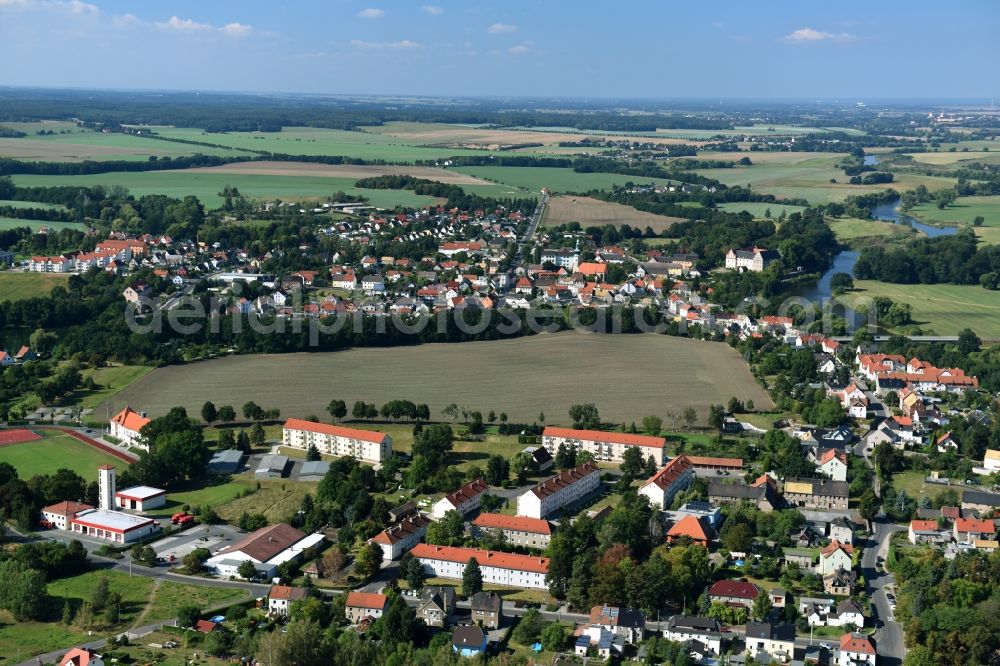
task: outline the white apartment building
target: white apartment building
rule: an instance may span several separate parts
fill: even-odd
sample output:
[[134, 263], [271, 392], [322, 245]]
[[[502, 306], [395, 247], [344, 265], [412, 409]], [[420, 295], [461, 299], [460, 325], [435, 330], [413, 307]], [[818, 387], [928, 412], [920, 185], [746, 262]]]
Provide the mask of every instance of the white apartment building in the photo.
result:
[[392, 453], [392, 440], [389, 435], [381, 432], [357, 429], [291, 418], [283, 425], [283, 444], [289, 447], [306, 450], [312, 445], [322, 454], [344, 457], [351, 456], [379, 467]]
[[676, 494], [690, 485], [694, 478], [694, 466], [686, 456], [680, 456], [670, 461], [639, 488], [638, 493], [648, 498], [651, 506], [666, 510], [670, 509]]
[[440, 520], [450, 511], [454, 510], [464, 517], [468, 513], [479, 508], [481, 504], [482, 494], [488, 490], [488, 484], [482, 479], [477, 479], [462, 486], [455, 491], [447, 495], [433, 505], [431, 515], [436, 520]]
[[475, 558], [481, 568], [483, 584], [493, 584], [524, 588], [547, 589], [545, 578], [548, 571], [549, 558], [498, 552], [472, 548], [438, 546], [422, 543], [414, 547], [411, 552], [421, 563], [430, 576], [460, 580], [464, 569], [470, 558]]
[[551, 539], [552, 528], [548, 520], [492, 513], [481, 513], [472, 523], [472, 530], [474, 535], [479, 535], [492, 530], [496, 530], [502, 533], [509, 544], [541, 549], [547, 548]]
[[395, 524], [385, 529], [368, 541], [378, 543], [382, 549], [384, 561], [388, 562], [396, 559], [415, 546], [424, 536], [431, 521], [421, 513], [415, 513], [403, 518]]
[[517, 504], [517, 515], [540, 519], [586, 496], [598, 488], [600, 484], [600, 470], [591, 462], [586, 462], [573, 469], [567, 470], [538, 484], [518, 497]]
[[579, 451], [586, 451], [592, 455], [595, 460], [609, 462], [622, 462], [625, 451], [633, 447], [640, 447], [645, 461], [651, 454], [658, 466], [664, 464], [666, 440], [661, 437], [624, 433], [554, 427], [545, 427], [543, 433], [542, 444], [554, 458], [561, 444]]

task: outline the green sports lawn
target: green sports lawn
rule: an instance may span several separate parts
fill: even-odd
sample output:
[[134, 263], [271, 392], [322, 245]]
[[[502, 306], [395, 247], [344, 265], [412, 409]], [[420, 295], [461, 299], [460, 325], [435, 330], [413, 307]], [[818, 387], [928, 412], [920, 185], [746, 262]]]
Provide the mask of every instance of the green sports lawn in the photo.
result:
[[628, 182], [639, 183], [654, 182], [661, 185], [668, 185], [671, 181], [664, 179], [659, 179], [608, 173], [578, 173], [569, 168], [541, 167], [488, 167], [459, 167], [454, 170], [490, 181], [510, 185], [533, 193], [545, 186], [554, 192], [574, 192], [581, 193], [596, 189], [609, 189], [615, 185], [623, 185]]
[[0, 272], [0, 301], [17, 301], [27, 298], [47, 295], [56, 286], [65, 286], [69, 278], [68, 274], [41, 273], [13, 271]]
[[7, 462], [16, 468], [19, 478], [28, 479], [36, 475], [51, 474], [63, 467], [73, 470], [85, 479], [96, 479], [98, 466], [111, 464], [121, 469], [128, 465], [123, 460], [103, 452], [61, 432], [40, 430], [43, 440], [19, 443], [0, 447], [0, 462]]
[[926, 334], [955, 335], [968, 326], [986, 341], [1000, 341], [1000, 292], [987, 290], [977, 285], [903, 285], [860, 280], [855, 282], [856, 289], [842, 296], [850, 304], [857, 305], [867, 298], [878, 296], [886, 296], [897, 302], [911, 304], [913, 320]]

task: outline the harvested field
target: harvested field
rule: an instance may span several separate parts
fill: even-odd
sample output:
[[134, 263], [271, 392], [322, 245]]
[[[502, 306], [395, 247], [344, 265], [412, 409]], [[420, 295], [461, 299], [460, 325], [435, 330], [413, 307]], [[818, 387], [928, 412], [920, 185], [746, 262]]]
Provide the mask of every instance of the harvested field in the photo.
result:
[[205, 401], [240, 406], [250, 399], [267, 408], [280, 408], [283, 417], [323, 414], [331, 398], [380, 403], [393, 399], [407, 399], [428, 404], [435, 419], [450, 402], [474, 409], [506, 411], [512, 421], [534, 422], [543, 410], [549, 423], [567, 423], [570, 405], [595, 401], [606, 421], [630, 422], [651, 414], [665, 416], [667, 411], [693, 405], [704, 422], [710, 404], [726, 403], [731, 396], [753, 400], [758, 408], [768, 409], [772, 402], [735, 351], [723, 344], [657, 335], [601, 335], [566, 332], [507, 340], [385, 348], [359, 348], [339, 352], [240, 356], [156, 369], [108, 401], [113, 412], [125, 404], [158, 416], [179, 405], [195, 415]]
[[423, 179], [458, 185], [484, 185], [491, 186], [488, 182], [460, 172], [431, 167], [410, 166], [346, 165], [329, 165], [305, 162], [255, 161], [238, 163], [188, 170], [192, 172], [223, 173], [249, 175], [278, 176], [303, 176], [360, 179], [388, 175], [407, 175]]
[[[545, 148], [559, 148], [558, 143], [605, 138], [613, 140], [631, 138], [644, 140], [652, 143], [669, 144], [683, 143], [682, 139], [670, 137], [656, 137], [641, 133], [633, 135], [626, 133], [581, 132], [570, 129], [565, 130], [517, 128], [507, 129], [434, 123], [404, 122], [391, 122], [384, 125], [364, 128], [366, 132], [394, 137], [431, 146], [456, 146], [494, 149], [498, 146], [537, 143], [546, 144], [544, 149], [534, 148], [538, 152], [546, 152]], [[579, 151], [580, 147], [567, 150]]]
[[587, 197], [555, 196], [550, 198], [543, 222], [543, 226], [554, 226], [575, 221], [580, 223], [582, 227], [593, 226], [601, 226], [609, 224], [617, 226], [627, 224], [634, 228], [645, 229], [648, 225], [657, 233], [684, 219], [658, 215], [642, 211], [620, 204], [607, 202]]

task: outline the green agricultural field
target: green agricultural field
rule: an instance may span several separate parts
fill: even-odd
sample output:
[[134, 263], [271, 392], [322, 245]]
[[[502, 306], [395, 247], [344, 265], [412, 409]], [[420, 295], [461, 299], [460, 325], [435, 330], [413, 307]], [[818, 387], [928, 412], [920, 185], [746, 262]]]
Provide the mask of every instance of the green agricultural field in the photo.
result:
[[537, 192], [543, 187], [547, 187], [554, 192], [574, 192], [581, 193], [596, 189], [606, 190], [616, 185], [623, 185], [627, 182], [640, 183], [654, 182], [661, 185], [668, 185], [671, 181], [664, 179], [653, 179], [627, 175], [604, 173], [578, 173], [569, 168], [539, 167], [459, 167], [454, 170], [480, 178], [517, 187], [529, 192]]
[[92, 377], [99, 387], [93, 391], [79, 391], [80, 397], [80, 404], [85, 408], [93, 408], [107, 400], [152, 370], [151, 366], [110, 366], [83, 370], [83, 378]]
[[971, 196], [958, 198], [955, 203], [942, 210], [937, 208], [936, 204], [928, 203], [920, 204], [909, 211], [909, 214], [925, 222], [944, 225], [955, 224], [971, 225], [975, 217], [980, 216], [984, 217], [984, 225], [988, 227], [1000, 227], [1000, 196]]
[[19, 478], [27, 479], [36, 475], [51, 474], [61, 468], [71, 469], [87, 480], [96, 479], [96, 470], [100, 465], [111, 464], [121, 469], [127, 467], [126, 463], [121, 459], [103, 452], [85, 443], [58, 431], [39, 430], [43, 440], [24, 442], [0, 447], [0, 462], [6, 462], [17, 468]]
[[484, 150], [476, 150], [427, 147], [418, 142], [387, 135], [369, 132], [302, 127], [288, 127], [279, 132], [260, 133], [252, 132], [206, 133], [199, 129], [158, 127], [154, 129], [159, 136], [205, 142], [240, 149], [297, 155], [323, 156], [342, 156], [399, 163], [429, 160], [443, 160], [450, 156], [490, 154]]
[[12, 271], [2, 271], [0, 275], [0, 301], [16, 301], [32, 297], [46, 296], [56, 286], [66, 286], [68, 279], [68, 274], [41, 273]]
[[[435, 419], [450, 402], [483, 411], [506, 411], [512, 421], [532, 423], [544, 410], [547, 423], [566, 423], [570, 405], [596, 401], [603, 417], [617, 423], [637, 421], [650, 414], [665, 416], [665, 410], [693, 406], [704, 420], [709, 404], [725, 403], [732, 396], [753, 400], [758, 409], [767, 409], [772, 403], [736, 352], [726, 345], [660, 335], [600, 335], [567, 332], [496, 341], [422, 345], [418, 347], [358, 348], [338, 352], [233, 356], [193, 364], [157, 368], [110, 400], [112, 413], [126, 403], [158, 417], [174, 406], [185, 406], [190, 414], [197, 414], [205, 400], [238, 406], [250, 399], [263, 406], [279, 408], [283, 416], [324, 415], [330, 398], [381, 404], [391, 399], [405, 399], [428, 404]], [[330, 377], [348, 392], [330, 395]], [[296, 386], [295, 392], [274, 393], [272, 386]], [[627, 384], [608, 382], [608, 377], [629, 377]], [[372, 382], [371, 377], [392, 377], [392, 382]], [[489, 378], [471, 382], [470, 377]]]
[[800, 206], [770, 203], [746, 202], [731, 202], [727, 203], [718, 204], [717, 208], [730, 212], [737, 212], [746, 211], [752, 214], [756, 218], [764, 218], [768, 210], [771, 214], [771, 219], [777, 220], [783, 211], [787, 215], [805, 210], [805, 206]]
[[35, 220], [19, 218], [0, 217], [0, 230], [15, 229], [13, 228], [27, 227], [35, 231], [43, 227], [47, 227], [56, 231], [63, 229], [72, 229], [80, 231], [86, 230], [85, 224], [74, 222], [58, 222], [43, 220]]
[[828, 218], [827, 221], [839, 241], [849, 244], [864, 244], [861, 240], [877, 239], [881, 241], [888, 240], [898, 240], [916, 237], [917, 232], [910, 227], [889, 222], [851, 218]]
[[926, 334], [955, 335], [964, 328], [969, 327], [985, 340], [1000, 341], [1000, 292], [986, 290], [977, 285], [952, 285], [948, 284], [926, 285], [904, 285], [862, 280], [856, 282], [856, 289], [841, 297], [853, 306], [875, 296], [886, 296], [897, 302], [911, 304], [913, 320]]
[[65, 210], [65, 206], [58, 204], [43, 203], [39, 202], [16, 200], [6, 200], [0, 199], [0, 207], [26, 208], [31, 209], [60, 210]]
[[[766, 194], [772, 194], [780, 198], [803, 198], [814, 204], [820, 204], [843, 200], [850, 195], [882, 191], [891, 185], [848, 185], [848, 178], [841, 169], [834, 168], [843, 156], [818, 154], [815, 158], [787, 163], [773, 162], [755, 164], [751, 166], [725, 169], [701, 169], [696, 172], [706, 177], [715, 179], [729, 186], [748, 185], [755, 191]], [[890, 186], [900, 191], [914, 188], [921, 184], [932, 190], [953, 186], [956, 180], [949, 178], [905, 173], [896, 175], [896, 182]]]
[[355, 179], [308, 176], [277, 176], [222, 173], [195, 169], [188, 170], [147, 172], [118, 172], [78, 176], [47, 176], [23, 175], [13, 176], [17, 186], [48, 186], [71, 185], [77, 186], [114, 185], [125, 187], [134, 195], [161, 194], [179, 198], [189, 195], [197, 196], [207, 208], [216, 208], [222, 205], [224, 199], [217, 194], [227, 185], [236, 186], [246, 197], [264, 199], [298, 199], [309, 198], [324, 199], [339, 191], [366, 197], [375, 206], [394, 209], [397, 205], [418, 207], [434, 204], [436, 200], [431, 197], [417, 195], [408, 190], [381, 190], [354, 188]]

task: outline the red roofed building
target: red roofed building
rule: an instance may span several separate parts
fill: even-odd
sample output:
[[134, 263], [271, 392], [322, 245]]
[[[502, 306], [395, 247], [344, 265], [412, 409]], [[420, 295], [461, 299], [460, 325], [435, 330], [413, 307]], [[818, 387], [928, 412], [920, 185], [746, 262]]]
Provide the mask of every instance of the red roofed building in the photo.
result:
[[867, 665], [874, 666], [876, 662], [876, 648], [870, 636], [860, 633], [850, 633], [840, 636], [840, 652], [837, 666], [863, 666]]
[[547, 547], [551, 538], [552, 530], [550, 523], [546, 520], [520, 516], [512, 516], [504, 514], [482, 513], [472, 522], [474, 534], [479, 535], [488, 530], [498, 530], [503, 534], [507, 542], [514, 545], [543, 549]]
[[639, 488], [638, 493], [648, 498], [652, 506], [665, 510], [669, 509], [676, 494], [690, 485], [694, 478], [694, 467], [688, 457], [682, 455], [670, 461]]
[[954, 523], [954, 537], [957, 542], [973, 543], [976, 539], [994, 539], [996, 534], [996, 526], [992, 520], [969, 518], [957, 518]]
[[936, 520], [911, 520], [908, 530], [908, 539], [912, 544], [916, 544], [930, 542], [937, 542], [941, 541], [943, 530], [940, 529]]
[[149, 449], [141, 440], [140, 429], [151, 421], [144, 413], [137, 412], [128, 406], [126, 406], [110, 420], [109, 434], [120, 441], [123, 446]]
[[754, 602], [761, 590], [755, 584], [745, 581], [722, 580], [713, 584], [709, 589], [708, 594], [710, 602], [718, 602], [733, 606], [745, 606], [748, 610], [752, 608]]
[[589, 452], [595, 460], [609, 462], [622, 462], [625, 451], [633, 447], [640, 447], [644, 460], [651, 455], [658, 466], [664, 464], [666, 440], [661, 437], [624, 433], [551, 427], [544, 428], [542, 443], [554, 458], [560, 445]]
[[71, 648], [63, 657], [60, 661], [60, 666], [104, 666], [104, 662], [100, 656], [84, 648]]
[[397, 523], [385, 529], [369, 541], [379, 544], [382, 549], [384, 561], [395, 560], [416, 545], [424, 537], [431, 520], [421, 513], [414, 513], [404, 517]]
[[718, 470], [734, 472], [738, 472], [742, 471], [743, 465], [743, 459], [737, 458], [695, 456], [689, 455], [685, 456], [695, 469]]
[[272, 585], [267, 596], [268, 600], [268, 611], [270, 615], [288, 615], [292, 603], [307, 598], [309, 592], [307, 588], [281, 585]]
[[345, 613], [348, 620], [353, 624], [358, 624], [367, 618], [378, 619], [383, 613], [388, 600], [384, 594], [350, 591], [347, 596], [345, 607]]
[[387, 434], [376, 431], [351, 428], [290, 418], [283, 425], [283, 445], [290, 447], [306, 450], [312, 445], [322, 454], [337, 456], [351, 456], [379, 467], [392, 453], [392, 438]]
[[450, 511], [454, 510], [464, 517], [468, 513], [479, 508], [483, 494], [488, 490], [489, 485], [481, 478], [465, 484], [455, 491], [447, 495], [432, 506], [432, 517], [436, 520], [440, 520]]
[[480, 566], [484, 584], [503, 585], [522, 588], [547, 589], [545, 579], [549, 566], [549, 558], [484, 550], [473, 548], [436, 546], [422, 543], [414, 547], [411, 552], [421, 563], [430, 576], [460, 580], [464, 569], [470, 558], [475, 558]]
[[79, 514], [85, 511], [89, 511], [95, 508], [87, 504], [70, 501], [64, 501], [53, 505], [48, 506], [42, 509], [42, 514], [43, 520], [47, 521], [51, 526], [57, 529], [68, 530], [73, 519]]
[[517, 497], [517, 515], [541, 519], [591, 494], [600, 486], [600, 471], [593, 462], [586, 462], [572, 469], [566, 470], [540, 483]]
[[666, 537], [667, 541], [671, 543], [683, 538], [687, 538], [697, 544], [707, 548], [711, 538], [702, 522], [698, 517], [691, 515], [687, 515], [671, 527], [668, 531]]

